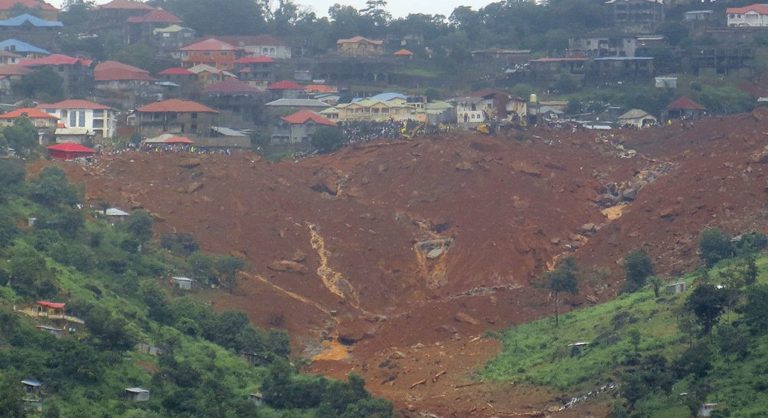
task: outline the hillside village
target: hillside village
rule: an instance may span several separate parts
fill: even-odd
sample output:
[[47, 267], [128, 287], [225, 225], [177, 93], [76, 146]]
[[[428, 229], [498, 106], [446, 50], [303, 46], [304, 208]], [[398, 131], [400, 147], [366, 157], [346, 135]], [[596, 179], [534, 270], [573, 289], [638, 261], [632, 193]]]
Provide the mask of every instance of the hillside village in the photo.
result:
[[[10, 0], [0, 4], [0, 89], [3, 127], [22, 117], [32, 120], [42, 146], [71, 143], [84, 146], [75, 156], [128, 145], [156, 149], [181, 147], [226, 150], [256, 148], [272, 154], [312, 151], [311, 138], [323, 127], [340, 127], [338, 142], [355, 143], [380, 138], [402, 138], [457, 129], [474, 130], [486, 133], [538, 124], [568, 129], [644, 128], [749, 109], [767, 100], [768, 90], [759, 83], [766, 64], [764, 43], [768, 32], [768, 6], [756, 4], [730, 8], [714, 1], [712, 9], [699, 9], [700, 4], [685, 1], [621, 0], [593, 3], [606, 18], [597, 29], [572, 35], [563, 49], [512, 49], [506, 45], [467, 50], [460, 60], [454, 47], [438, 51], [425, 44], [425, 33], [381, 33], [379, 38], [353, 33], [326, 49], [301, 45], [294, 36], [211, 34], [198, 32], [169, 10], [134, 0], [114, 0], [104, 4], [73, 3], [64, 11], [40, 0]], [[460, 80], [449, 85], [435, 68], [453, 55]], [[617, 90], [640, 92], [628, 98], [629, 93], [611, 94]], [[451, 18], [462, 29], [457, 10]]]
[[768, 5], [748, 1], [642, 0], [500, 1], [476, 9], [459, 5], [449, 16], [416, 14], [393, 18], [384, 0], [368, 0], [364, 9], [335, 4], [325, 17], [288, 0], [155, 0], [67, 1], [60, 9], [42, 0], [0, 0], [0, 318], [0, 417], [46, 416], [357, 417], [520, 416], [534, 417], [763, 416], [768, 404], [764, 367], [768, 344], [768, 212], [764, 201], [768, 187], [768, 77]]

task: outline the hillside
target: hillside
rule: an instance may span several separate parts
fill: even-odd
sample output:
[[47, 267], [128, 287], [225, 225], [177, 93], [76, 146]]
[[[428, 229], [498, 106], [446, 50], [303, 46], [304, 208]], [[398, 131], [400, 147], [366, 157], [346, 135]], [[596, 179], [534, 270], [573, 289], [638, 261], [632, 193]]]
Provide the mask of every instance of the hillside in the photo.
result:
[[[757, 285], [746, 286], [742, 283], [745, 259], [726, 260], [715, 267], [690, 273], [673, 282], [686, 284], [686, 289], [678, 293], [671, 288], [662, 289], [658, 297], [648, 288], [593, 307], [575, 310], [563, 316], [559, 327], [549, 318], [514, 327], [497, 335], [505, 346], [500, 355], [486, 365], [481, 378], [557, 388], [570, 395], [562, 399], [560, 407], [566, 410], [584, 403], [614, 403], [614, 414], [626, 410], [619, 405], [632, 404], [632, 416], [676, 417], [691, 416], [705, 402], [717, 404], [715, 416], [762, 416], [768, 401], [762, 377], [768, 344], [763, 321], [757, 320], [750, 309], [763, 311], [768, 280], [764, 272], [768, 259], [763, 255], [756, 263], [759, 271]], [[713, 284], [719, 293], [729, 292], [734, 301], [728, 304], [711, 334], [703, 332], [695, 316], [687, 307], [696, 295], [696, 288]]]
[[[521, 400], [493, 388], [465, 386], [475, 366], [454, 353], [461, 352], [480, 363], [499, 349], [491, 339], [473, 339], [486, 331], [539, 318], [548, 313], [546, 294], [529, 284], [560, 257], [571, 254], [591, 272], [579, 295], [567, 301], [572, 307], [607, 300], [616, 295], [624, 276], [618, 263], [629, 250], [644, 247], [662, 273], [683, 273], [696, 265], [696, 241], [703, 228], [714, 226], [733, 232], [765, 229], [762, 197], [765, 189], [764, 113], [745, 114], [642, 131], [575, 132], [538, 129], [493, 137], [454, 134], [408, 142], [377, 142], [295, 162], [268, 163], [255, 154], [217, 155], [189, 155], [170, 153], [125, 153], [100, 157], [92, 167], [64, 165], [73, 181], [86, 183], [86, 201], [106, 201], [123, 208], [144, 207], [156, 219], [155, 233], [190, 232], [205, 251], [246, 257], [250, 266], [231, 295], [210, 295], [217, 309], [242, 308], [256, 324], [274, 324], [289, 331], [296, 354], [317, 359], [311, 369], [340, 378], [352, 369], [366, 376], [372, 390], [395, 400], [399, 406], [435, 412], [468, 411], [481, 399], [517, 406]], [[404, 357], [398, 370], [376, 367], [397, 351]], [[444, 370], [450, 370], [434, 387], [410, 385]], [[557, 397], [554, 393], [520, 394], [543, 406]], [[427, 367], [421, 360], [449, 353], [439, 364]], [[446, 401], [446, 390], [454, 391], [461, 400]]]
[[298, 374], [288, 360], [289, 342], [285, 332], [255, 328], [241, 311], [214, 312], [209, 305], [173, 286], [172, 276], [201, 270], [195, 262], [207, 259], [212, 283], [225, 283], [225, 276], [240, 268], [234, 258], [196, 252], [188, 256], [162, 250], [150, 242], [152, 218], [138, 210], [121, 223], [110, 223], [102, 211], [80, 206], [81, 191], [69, 184], [63, 171], [51, 166], [25, 182], [24, 164], [14, 159], [0, 159], [0, 318], [0, 370], [0, 417], [46, 416], [77, 417], [103, 416], [120, 417], [245, 417], [278, 416], [284, 412], [296, 416], [391, 416], [391, 405], [369, 396], [360, 377], [350, 376], [348, 382]]

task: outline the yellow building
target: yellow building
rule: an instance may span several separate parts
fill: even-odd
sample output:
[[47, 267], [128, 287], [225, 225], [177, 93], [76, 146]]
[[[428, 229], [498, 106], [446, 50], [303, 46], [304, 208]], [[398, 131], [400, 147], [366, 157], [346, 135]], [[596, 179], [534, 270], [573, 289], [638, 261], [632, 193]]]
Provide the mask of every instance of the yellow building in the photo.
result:
[[338, 52], [342, 55], [348, 56], [361, 57], [378, 56], [384, 54], [384, 42], [381, 40], [373, 40], [360, 36], [356, 36], [348, 39], [338, 39], [337, 44]]
[[423, 102], [417, 101], [410, 101], [402, 95], [389, 94], [388, 100], [384, 100], [378, 96], [355, 101], [348, 103], [343, 103], [331, 108], [321, 111], [320, 114], [327, 118], [337, 122], [368, 121], [372, 122], [399, 121], [403, 121], [412, 120], [420, 122], [427, 122], [427, 113]]

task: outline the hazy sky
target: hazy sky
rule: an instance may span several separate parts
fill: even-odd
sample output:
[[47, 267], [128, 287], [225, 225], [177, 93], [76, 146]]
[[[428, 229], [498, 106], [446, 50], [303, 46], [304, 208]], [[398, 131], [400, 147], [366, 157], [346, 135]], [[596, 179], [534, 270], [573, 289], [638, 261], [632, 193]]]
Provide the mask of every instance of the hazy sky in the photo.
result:
[[[448, 17], [457, 6], [469, 6], [476, 10], [481, 7], [494, 1], [491, 0], [388, 0], [387, 10], [395, 17], [404, 17], [411, 13], [436, 14], [442, 14]], [[358, 9], [365, 8], [365, 0], [294, 0], [294, 2], [311, 8], [320, 16], [326, 16], [329, 8], [336, 3], [344, 5], [350, 5]]]

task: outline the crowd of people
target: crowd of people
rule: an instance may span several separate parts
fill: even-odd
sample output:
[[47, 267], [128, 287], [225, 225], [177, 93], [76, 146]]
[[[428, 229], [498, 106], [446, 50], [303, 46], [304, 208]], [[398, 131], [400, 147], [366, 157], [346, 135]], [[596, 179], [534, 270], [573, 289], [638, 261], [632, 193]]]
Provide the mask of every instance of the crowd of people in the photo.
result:
[[402, 131], [403, 123], [391, 120], [383, 122], [360, 121], [352, 122], [346, 122], [341, 125], [342, 132], [346, 143], [351, 144], [356, 144], [370, 142], [379, 139], [398, 139], [402, 137]]

